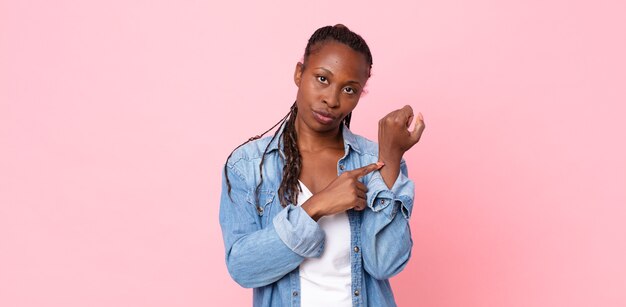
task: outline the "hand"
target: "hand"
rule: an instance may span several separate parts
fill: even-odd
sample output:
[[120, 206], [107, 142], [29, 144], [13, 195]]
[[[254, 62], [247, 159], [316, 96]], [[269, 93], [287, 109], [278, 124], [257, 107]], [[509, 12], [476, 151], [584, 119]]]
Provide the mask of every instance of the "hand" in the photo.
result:
[[396, 158], [401, 159], [402, 155], [418, 142], [425, 127], [422, 114], [418, 113], [413, 131], [408, 131], [414, 116], [412, 108], [408, 105], [402, 108], [391, 112], [379, 121], [378, 139], [379, 143], [379, 153], [390, 158]]
[[361, 210], [365, 209], [367, 188], [359, 179], [368, 174], [380, 168], [385, 164], [378, 162], [360, 168], [345, 172], [332, 181], [328, 186], [321, 191], [315, 194], [302, 205], [302, 208], [316, 221], [323, 216], [330, 215], [345, 211], [350, 209]]
[[379, 145], [379, 161], [384, 162], [386, 166], [380, 171], [387, 186], [391, 188], [395, 182], [400, 170], [400, 164], [403, 154], [415, 145], [419, 140], [425, 128], [423, 117], [420, 112], [416, 118], [413, 131], [408, 130], [414, 117], [412, 108], [408, 105], [402, 108], [391, 112], [379, 121], [378, 139]]

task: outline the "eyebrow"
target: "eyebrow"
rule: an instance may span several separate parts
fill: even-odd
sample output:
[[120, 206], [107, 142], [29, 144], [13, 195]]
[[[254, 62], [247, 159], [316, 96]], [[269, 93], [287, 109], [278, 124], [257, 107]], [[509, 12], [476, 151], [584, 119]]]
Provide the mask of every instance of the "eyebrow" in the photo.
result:
[[[318, 67], [315, 69], [320, 69], [325, 71], [326, 72], [331, 75], [334, 75], [331, 71], [323, 67]], [[354, 83], [360, 86], [361, 86], [360, 82], [354, 80], [350, 80], [346, 82], [349, 83]]]

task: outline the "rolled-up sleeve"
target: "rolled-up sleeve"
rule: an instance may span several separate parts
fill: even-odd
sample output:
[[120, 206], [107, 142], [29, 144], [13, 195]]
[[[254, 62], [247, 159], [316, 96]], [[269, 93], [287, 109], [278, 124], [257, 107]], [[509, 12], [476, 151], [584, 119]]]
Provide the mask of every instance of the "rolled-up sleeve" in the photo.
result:
[[219, 219], [225, 246], [225, 257], [228, 270], [232, 278], [243, 287], [251, 288], [268, 285], [278, 280], [299, 266], [305, 257], [315, 257], [321, 254], [324, 244], [324, 234], [317, 224], [301, 208], [290, 205], [280, 211], [271, 223], [261, 228], [260, 218], [255, 207], [246, 197], [252, 189], [253, 183], [247, 183], [244, 175], [230, 164], [228, 168], [231, 191], [229, 195], [224, 175], [222, 182], [222, 190]]
[[281, 240], [294, 252], [303, 257], [319, 257], [323, 250], [325, 234], [317, 222], [315, 222], [300, 206], [289, 205], [278, 214], [273, 220], [274, 227]]
[[387, 279], [399, 273], [406, 265], [410, 257], [413, 242], [411, 236], [409, 222], [413, 206], [414, 192], [414, 183], [409, 179], [406, 165], [403, 160], [398, 177], [394, 183], [393, 187], [389, 189], [378, 171], [373, 172], [367, 184], [368, 189], [367, 196], [367, 208], [363, 211], [362, 230], [363, 260], [365, 270], [376, 279]]

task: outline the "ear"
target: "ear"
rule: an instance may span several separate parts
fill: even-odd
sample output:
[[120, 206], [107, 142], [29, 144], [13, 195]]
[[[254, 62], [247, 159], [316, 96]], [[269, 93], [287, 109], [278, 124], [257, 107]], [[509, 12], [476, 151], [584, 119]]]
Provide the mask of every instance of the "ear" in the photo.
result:
[[304, 68], [304, 66], [302, 62], [298, 62], [296, 65], [294, 73], [294, 82], [298, 88], [300, 86], [301, 78], [302, 80], [302, 75]]

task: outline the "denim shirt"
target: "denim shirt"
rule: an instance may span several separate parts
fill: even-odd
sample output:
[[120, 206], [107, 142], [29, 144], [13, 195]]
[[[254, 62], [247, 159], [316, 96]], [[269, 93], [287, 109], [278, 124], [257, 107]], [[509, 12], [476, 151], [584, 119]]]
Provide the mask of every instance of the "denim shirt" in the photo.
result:
[[[232, 278], [243, 287], [253, 288], [253, 306], [300, 306], [300, 287], [299, 266], [306, 257], [321, 257], [326, 235], [319, 226], [301, 207], [291, 204], [283, 208], [278, 198], [278, 189], [281, 183], [284, 158], [280, 134], [272, 141], [267, 137], [250, 142], [236, 150], [226, 164], [231, 186], [230, 198], [224, 174], [223, 178], [219, 218], [223, 236], [227, 268]], [[351, 230], [352, 306], [396, 306], [388, 279], [398, 273], [406, 266], [411, 254], [412, 242], [409, 224], [414, 195], [414, 183], [408, 178], [406, 163], [402, 161], [399, 175], [391, 190], [387, 187], [379, 171], [374, 171], [361, 179], [367, 186], [367, 207], [363, 211], [347, 210]], [[378, 161], [378, 144], [352, 133], [345, 125], [342, 129], [345, 154], [338, 162], [337, 175]], [[259, 167], [264, 150], [270, 142], [264, 161], [262, 184], [255, 194], [260, 177]]]

